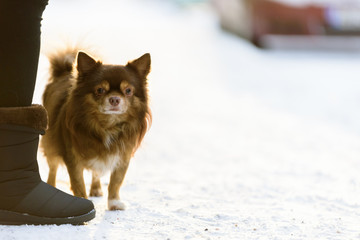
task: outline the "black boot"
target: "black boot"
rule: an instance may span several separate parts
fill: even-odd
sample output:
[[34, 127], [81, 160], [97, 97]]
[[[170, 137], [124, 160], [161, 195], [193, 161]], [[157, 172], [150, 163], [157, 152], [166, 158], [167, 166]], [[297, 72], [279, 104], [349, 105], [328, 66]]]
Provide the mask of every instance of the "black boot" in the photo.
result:
[[82, 224], [94, 218], [95, 214], [94, 204], [91, 201], [73, 196], [65, 193], [41, 181], [38, 168], [37, 159], [37, 154], [39, 134], [44, 134], [47, 126], [47, 112], [42, 106], [36, 105], [28, 107], [0, 108], [0, 224], [18, 225], [23, 224]]

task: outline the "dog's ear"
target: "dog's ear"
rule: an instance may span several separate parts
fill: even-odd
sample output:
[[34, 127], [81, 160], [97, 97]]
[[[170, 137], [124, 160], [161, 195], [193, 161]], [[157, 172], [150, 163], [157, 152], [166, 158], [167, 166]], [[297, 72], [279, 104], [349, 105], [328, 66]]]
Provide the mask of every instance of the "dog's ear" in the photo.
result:
[[77, 57], [77, 70], [78, 70], [80, 74], [82, 74], [86, 73], [90, 71], [96, 66], [98, 65], [98, 62], [93, 58], [89, 55], [84, 52], [80, 51], [79, 50]]
[[149, 73], [151, 68], [151, 58], [149, 53], [147, 53], [135, 60], [128, 62], [127, 66], [129, 66], [133, 68], [139, 73], [141, 77], [146, 78], [146, 77]]

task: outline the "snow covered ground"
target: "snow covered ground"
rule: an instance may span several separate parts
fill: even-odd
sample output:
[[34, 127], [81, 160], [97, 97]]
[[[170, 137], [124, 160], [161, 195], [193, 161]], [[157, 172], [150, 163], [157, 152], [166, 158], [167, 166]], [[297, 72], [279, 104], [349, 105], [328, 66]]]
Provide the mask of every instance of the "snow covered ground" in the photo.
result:
[[[163, 0], [73, 0], [51, 1], [43, 16], [43, 47], [34, 102], [39, 103], [46, 80], [47, 61], [44, 54], [67, 43], [82, 42], [88, 44], [104, 57], [104, 62], [124, 64], [148, 51], [152, 54], [152, 72], [149, 78], [153, 124], [142, 146], [132, 161], [121, 192], [122, 200], [127, 203], [126, 211], [106, 211], [106, 197], [92, 199], [96, 205], [97, 217], [86, 226], [0, 226], [0, 239], [36, 239], [40, 240], [73, 239], [263, 239], [360, 239], [360, 53], [302, 52], [261, 51], [247, 43], [220, 30], [216, 18], [208, 7], [176, 7]], [[59, 172], [58, 185], [62, 190], [70, 192], [66, 168]], [[38, 153], [42, 177], [46, 180], [48, 169], [43, 155]], [[108, 176], [102, 178], [104, 191], [107, 187]], [[90, 176], [87, 172], [86, 181], [89, 187]]]

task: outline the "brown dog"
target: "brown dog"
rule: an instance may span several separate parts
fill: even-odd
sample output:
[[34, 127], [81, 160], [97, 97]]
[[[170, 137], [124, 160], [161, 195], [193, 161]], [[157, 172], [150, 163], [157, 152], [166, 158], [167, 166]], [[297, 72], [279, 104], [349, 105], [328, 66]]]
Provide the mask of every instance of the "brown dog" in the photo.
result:
[[140, 144], [151, 121], [151, 115], [148, 105], [147, 76], [150, 71], [150, 55], [146, 54], [124, 66], [120, 65], [105, 65], [83, 52], [79, 52], [72, 50], [67, 50], [54, 55], [50, 58], [51, 68], [51, 76], [43, 96], [43, 103], [49, 114], [49, 128], [42, 139], [42, 146], [50, 168], [48, 179], [48, 183], [55, 186], [57, 169], [60, 163], [65, 163], [70, 177], [71, 188], [75, 196], [87, 198], [83, 175], [83, 169], [92, 169], [92, 180], [90, 196], [102, 196], [100, 176], [111, 170], [111, 176], [108, 188], [108, 209], [113, 210], [122, 210], [126, 207], [120, 200], [119, 191], [128, 167], [130, 159]]

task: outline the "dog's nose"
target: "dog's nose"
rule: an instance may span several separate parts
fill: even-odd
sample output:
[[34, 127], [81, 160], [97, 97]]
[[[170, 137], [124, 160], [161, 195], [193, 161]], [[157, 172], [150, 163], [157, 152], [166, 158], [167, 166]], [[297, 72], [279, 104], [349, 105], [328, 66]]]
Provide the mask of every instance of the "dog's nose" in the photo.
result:
[[109, 101], [112, 106], [116, 106], [119, 105], [120, 101], [120, 97], [111, 97], [110, 96]]

